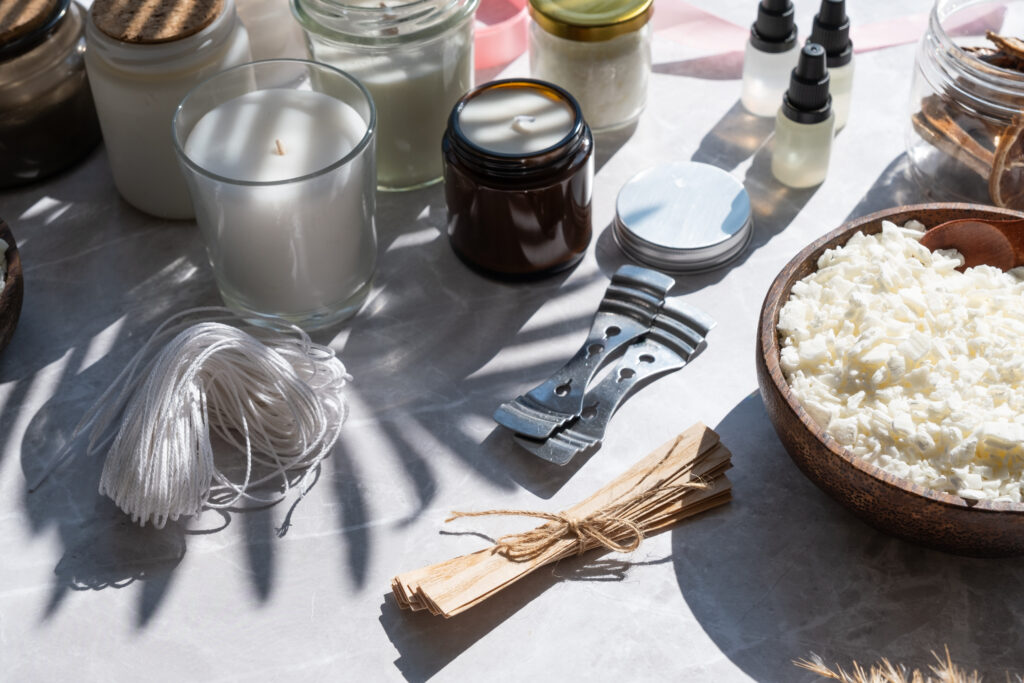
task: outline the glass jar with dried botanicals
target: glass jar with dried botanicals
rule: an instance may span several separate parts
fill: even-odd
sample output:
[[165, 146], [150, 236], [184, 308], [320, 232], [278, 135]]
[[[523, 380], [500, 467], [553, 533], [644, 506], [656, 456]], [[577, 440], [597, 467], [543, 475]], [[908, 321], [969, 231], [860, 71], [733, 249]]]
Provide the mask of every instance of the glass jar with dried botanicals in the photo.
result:
[[377, 156], [378, 188], [385, 190], [408, 190], [432, 184], [442, 179], [442, 161], [438, 144], [453, 104], [473, 86], [473, 17], [480, 0], [453, 0], [444, 3], [422, 0], [291, 0], [293, 12], [305, 31], [308, 49], [313, 59], [355, 76], [371, 93], [378, 115]]
[[453, 108], [442, 144], [445, 163], [445, 193], [448, 210], [448, 233], [453, 250], [466, 264], [490, 276], [507, 279], [533, 279], [568, 269], [580, 261], [592, 237], [591, 206], [593, 179], [593, 137], [577, 102], [568, 92], [552, 84], [530, 79], [513, 79], [487, 83], [466, 94]]
[[[946, 28], [960, 22], [964, 15], [990, 3], [983, 0], [938, 0], [931, 13], [928, 28], [919, 46], [910, 101], [910, 114], [906, 134], [906, 148], [912, 174], [926, 190], [940, 198], [956, 198], [1024, 210], [1024, 47], [1024, 43], [989, 33], [989, 41], [981, 36], [952, 40]], [[1003, 26], [1004, 33], [1024, 33], [1024, 24]]]
[[31, 0], [27, 2], [0, 1], [0, 25], [0, 187], [10, 187], [37, 180], [68, 167], [84, 157], [100, 140], [100, 132], [84, 66], [84, 10], [71, 0]]

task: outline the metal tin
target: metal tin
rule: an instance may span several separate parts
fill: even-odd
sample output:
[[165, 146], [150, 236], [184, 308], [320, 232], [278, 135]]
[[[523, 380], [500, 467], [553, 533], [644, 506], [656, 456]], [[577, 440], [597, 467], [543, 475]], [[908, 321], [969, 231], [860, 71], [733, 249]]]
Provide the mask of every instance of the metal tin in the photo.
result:
[[632, 259], [667, 272], [699, 272], [723, 266], [744, 252], [753, 235], [753, 222], [749, 197], [741, 182], [725, 171], [707, 164], [692, 162], [679, 162], [653, 167], [639, 173], [624, 185], [618, 194], [613, 235], [621, 250]]
[[585, 42], [605, 41], [618, 36], [636, 31], [648, 23], [653, 13], [653, 0], [583, 0], [529, 0], [530, 13], [536, 23], [551, 34], [570, 40]]

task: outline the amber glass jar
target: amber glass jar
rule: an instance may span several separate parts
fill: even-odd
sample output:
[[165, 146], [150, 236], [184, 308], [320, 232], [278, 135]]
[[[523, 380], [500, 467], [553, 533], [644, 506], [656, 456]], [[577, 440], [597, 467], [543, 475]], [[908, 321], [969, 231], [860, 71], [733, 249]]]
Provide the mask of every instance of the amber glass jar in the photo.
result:
[[7, 12], [0, 20], [0, 187], [10, 187], [38, 180], [71, 166], [96, 146], [100, 138], [100, 131], [84, 67], [83, 9], [69, 0], [28, 3], [27, 10]]
[[593, 137], [577, 102], [567, 91], [544, 81], [520, 79], [488, 82], [465, 95], [453, 108], [443, 140], [445, 192], [448, 209], [448, 233], [453, 250], [469, 266], [487, 275], [504, 279], [530, 279], [549, 275], [574, 266], [583, 256], [592, 236], [591, 205], [593, 178]]

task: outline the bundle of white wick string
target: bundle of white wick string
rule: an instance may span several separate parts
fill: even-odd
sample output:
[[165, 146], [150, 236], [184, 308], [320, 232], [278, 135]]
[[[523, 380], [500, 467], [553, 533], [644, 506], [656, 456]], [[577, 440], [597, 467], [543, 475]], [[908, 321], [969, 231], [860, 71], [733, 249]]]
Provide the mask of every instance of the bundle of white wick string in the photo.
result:
[[[351, 378], [331, 348], [313, 343], [301, 329], [268, 320], [269, 327], [241, 329], [225, 322], [238, 320], [235, 314], [221, 307], [189, 310], [168, 320], [152, 336], [79, 424], [74, 436], [90, 431], [88, 455], [107, 450], [99, 488], [138, 523], [162, 527], [167, 521], [199, 513], [203, 507], [228, 509], [243, 499], [268, 505], [284, 498], [296, 486], [303, 496], [319, 463], [332, 451], [348, 411], [341, 389]], [[234, 452], [215, 458], [211, 431], [223, 440]], [[205, 321], [190, 325], [188, 318], [202, 314]], [[271, 492], [255, 494], [255, 487], [265, 488], [276, 483]]]

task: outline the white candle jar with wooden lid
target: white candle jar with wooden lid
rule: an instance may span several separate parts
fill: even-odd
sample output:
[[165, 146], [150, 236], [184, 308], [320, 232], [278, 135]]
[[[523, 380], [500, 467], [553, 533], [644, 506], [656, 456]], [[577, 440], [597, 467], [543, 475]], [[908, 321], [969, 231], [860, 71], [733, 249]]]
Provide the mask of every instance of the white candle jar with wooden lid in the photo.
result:
[[86, 66], [114, 180], [121, 197], [140, 210], [160, 218], [185, 219], [193, 217], [193, 207], [176, 158], [171, 133], [171, 122], [177, 105], [195, 84], [218, 71], [250, 60], [250, 48], [247, 33], [236, 15], [233, 0], [165, 0], [157, 7], [134, 0], [119, 3], [114, 0], [94, 0], [86, 30]]
[[292, 0], [293, 12], [305, 30], [309, 52], [315, 61], [328, 64], [358, 78], [372, 95], [378, 116], [377, 153], [377, 184], [381, 190], [407, 190], [436, 183], [442, 179], [441, 140], [451, 108], [459, 98], [473, 86], [473, 16], [480, 0], [453, 0], [443, 3], [365, 0]]
[[644, 109], [651, 66], [651, 19], [654, 0], [530, 0], [531, 24], [529, 46], [530, 71], [533, 77], [554, 83], [568, 90], [580, 104], [584, 116], [594, 133], [623, 127], [636, 120]]

